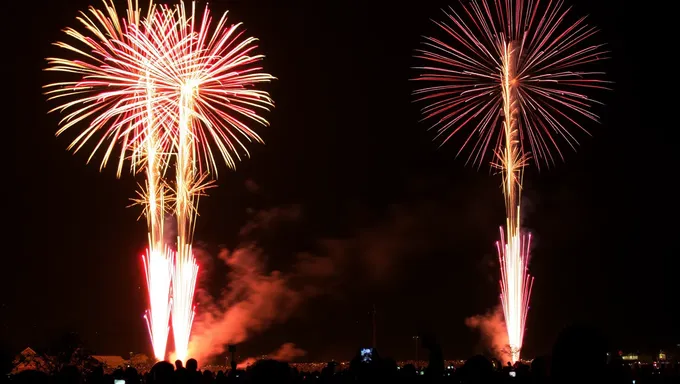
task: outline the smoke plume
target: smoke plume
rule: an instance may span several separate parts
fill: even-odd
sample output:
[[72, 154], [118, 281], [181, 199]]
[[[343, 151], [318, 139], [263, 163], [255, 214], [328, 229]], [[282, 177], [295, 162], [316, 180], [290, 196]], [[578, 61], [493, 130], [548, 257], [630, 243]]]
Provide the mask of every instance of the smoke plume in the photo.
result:
[[223, 352], [226, 345], [240, 343], [247, 339], [251, 334], [261, 332], [273, 324], [282, 322], [288, 319], [303, 301], [319, 293], [317, 289], [295, 288], [295, 280], [303, 280], [314, 287], [313, 280], [317, 277], [321, 277], [327, 272], [315, 266], [325, 264], [314, 260], [312, 256], [300, 257], [299, 266], [287, 275], [279, 271], [266, 272], [263, 251], [254, 244], [246, 244], [232, 251], [223, 248], [218, 257], [230, 270], [228, 277], [229, 283], [221, 298], [215, 300], [204, 291], [198, 291], [200, 310], [195, 321], [190, 346], [190, 355], [200, 361]]
[[[283, 362], [290, 362], [299, 357], [305, 356], [307, 352], [304, 350], [299, 348], [293, 343], [284, 343], [278, 350], [267, 355], [266, 358]], [[242, 362], [238, 364], [237, 369], [243, 369], [255, 363], [259, 359], [250, 357], [246, 359]]]
[[[432, 250], [451, 249], [456, 229], [442, 223], [440, 218], [456, 217], [459, 221], [474, 225], [488, 225], [478, 220], [485, 212], [484, 208], [461, 204], [454, 194], [444, 194], [448, 200], [444, 202], [424, 199], [410, 205], [396, 204], [378, 217], [362, 217], [355, 229], [342, 238], [322, 238], [314, 242], [307, 252], [293, 253], [293, 261], [286, 264], [286, 270], [272, 270], [267, 261], [269, 255], [264, 247], [269, 233], [280, 230], [287, 231], [303, 218], [303, 210], [298, 204], [250, 212], [252, 218], [239, 231], [240, 244], [232, 249], [220, 249], [216, 263], [214, 256], [201, 263], [201, 271], [227, 269], [227, 284], [217, 297], [206, 290], [197, 290], [196, 299], [198, 306], [189, 347], [190, 356], [202, 362], [211, 357], [223, 353], [227, 345], [240, 343], [276, 324], [284, 322], [297, 312], [306, 301], [324, 294], [340, 295], [342, 291], [338, 286], [345, 283], [350, 284], [384, 285], [395, 280], [405, 260], [415, 259]], [[351, 281], [342, 281], [342, 276], [351, 276]], [[253, 182], [249, 189], [261, 190]]]
[[510, 360], [507, 353], [508, 341], [506, 326], [504, 320], [502, 307], [500, 305], [483, 315], [478, 315], [467, 318], [464, 323], [469, 327], [476, 329], [480, 332], [483, 341], [494, 355], [504, 364]]
[[289, 206], [277, 207], [267, 210], [258, 211], [254, 216], [240, 231], [239, 236], [249, 236], [254, 232], [260, 230], [268, 230], [275, 225], [282, 222], [292, 222], [299, 219], [301, 215], [301, 209], [299, 205], [293, 205]]

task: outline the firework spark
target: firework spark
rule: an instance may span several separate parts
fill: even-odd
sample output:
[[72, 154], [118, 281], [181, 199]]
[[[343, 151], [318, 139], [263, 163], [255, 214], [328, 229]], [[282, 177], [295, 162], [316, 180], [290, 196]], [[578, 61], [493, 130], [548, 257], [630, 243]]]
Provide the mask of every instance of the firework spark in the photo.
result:
[[474, 0], [462, 4], [462, 13], [451, 9], [446, 15], [449, 22], [434, 22], [453, 40], [449, 43], [433, 37], [425, 37], [425, 48], [418, 51], [416, 57], [427, 61], [429, 65], [416, 68], [423, 72], [416, 80], [440, 83], [416, 91], [417, 100], [429, 102], [423, 110], [425, 119], [437, 119], [433, 126], [437, 131], [437, 138], [445, 142], [457, 134], [466, 134], [458, 155], [469, 149], [468, 162], [481, 165], [492, 155], [503, 152], [507, 138], [501, 123], [505, 109], [509, 106], [507, 96], [512, 96], [517, 116], [515, 120], [519, 150], [525, 161], [530, 153], [538, 165], [548, 165], [556, 161], [554, 154], [563, 157], [557, 142], [562, 141], [573, 148], [578, 144], [568, 125], [586, 130], [575, 118], [577, 114], [595, 122], [598, 118], [589, 108], [598, 103], [582, 92], [594, 89], [608, 89], [609, 82], [600, 79], [604, 72], [576, 70], [583, 65], [607, 58], [608, 52], [600, 45], [588, 45], [589, 40], [598, 30], [585, 24], [585, 16], [572, 24], [565, 23], [571, 8], [563, 9], [563, 1], [555, 1], [543, 6], [540, 1], [506, 0]]
[[[52, 111], [66, 112], [57, 136], [79, 124], [87, 125], [68, 147], [76, 152], [98, 137], [88, 161], [104, 148], [100, 169], [114, 156], [118, 156], [117, 177], [121, 175], [125, 162], [130, 159], [130, 169], [135, 173], [145, 170], [146, 182], [135, 201], [143, 205], [149, 229], [149, 248], [143, 257], [149, 293], [150, 308], [146, 316], [155, 356], [164, 359], [167, 341], [169, 318], [171, 312], [177, 357], [185, 360], [194, 315], [193, 300], [198, 268], [192, 250], [192, 243], [198, 199], [211, 184], [210, 173], [217, 174], [216, 160], [209, 143], [216, 147], [228, 166], [233, 168], [241, 150], [247, 152], [244, 141], [263, 141], [239, 117], [267, 125], [267, 121], [258, 115], [258, 110], [266, 110], [274, 104], [266, 92], [254, 89], [254, 85], [274, 79], [255, 64], [263, 57], [250, 54], [256, 49], [255, 38], [243, 38], [238, 25], [226, 26], [226, 12], [214, 28], [207, 6], [201, 20], [197, 19], [193, 2], [190, 14], [182, 1], [176, 8], [150, 6], [144, 18], [136, 2], [129, 0], [126, 18], [119, 17], [112, 2], [104, 1], [104, 12], [91, 7], [78, 18], [87, 33], [83, 34], [72, 28], [64, 30], [77, 44], [59, 42], [54, 44], [79, 56], [79, 60], [48, 58], [48, 71], [64, 72], [79, 77], [75, 80], [46, 85], [48, 98], [62, 103]], [[168, 203], [173, 201], [178, 230], [177, 251], [174, 256], [164, 243], [163, 225]], [[169, 188], [165, 175], [172, 157], [175, 161], [175, 186]], [[169, 298], [171, 287], [173, 306]]]
[[496, 243], [501, 267], [501, 279], [500, 283], [502, 304], [508, 337], [509, 348], [508, 353], [512, 362], [519, 360], [526, 322], [533, 283], [533, 279], [528, 272], [528, 265], [530, 258], [530, 251], [531, 234], [520, 234], [518, 227], [514, 233], [507, 232], [510, 237], [507, 242], [502, 228], [500, 228], [500, 241]]
[[510, 346], [510, 357], [513, 362], [519, 359], [533, 279], [528, 274], [530, 236], [521, 233], [520, 207], [523, 170], [532, 157], [538, 166], [554, 164], [556, 156], [564, 158], [557, 142], [563, 141], [573, 148], [578, 144], [567, 124], [586, 130], [576, 119], [578, 115], [597, 122], [597, 116], [589, 110], [596, 102], [582, 92], [593, 89], [608, 89], [606, 81], [600, 79], [602, 72], [577, 70], [581, 66], [607, 57], [602, 45], [587, 45], [588, 40], [597, 32], [596, 28], [587, 26], [583, 17], [570, 24], [566, 23], [570, 8], [565, 9], [561, 0], [542, 5], [539, 0], [474, 0], [462, 4], [462, 11], [456, 12], [452, 7], [447, 15], [448, 22], [434, 22], [452, 39], [450, 43], [431, 37], [425, 37], [425, 48], [418, 51], [417, 57], [426, 61], [427, 65], [416, 68], [424, 73], [415, 79], [438, 84], [416, 90], [417, 100], [429, 103], [423, 110], [424, 119], [436, 119], [434, 125], [443, 144], [457, 134], [465, 136], [458, 155], [469, 149], [466, 162], [479, 166], [490, 158], [493, 166], [501, 169], [506, 211], [506, 236], [502, 232], [498, 247], [501, 264], [501, 294]]
[[160, 360], [164, 359], [167, 343], [169, 330], [170, 316], [170, 308], [168, 301], [171, 284], [172, 264], [172, 252], [167, 248], [162, 252], [158, 252], [154, 250], [148, 250], [143, 259], [150, 301], [150, 308], [145, 315], [155, 357]]
[[[159, 57], [153, 66], [166, 74], [163, 89], [163, 108], [167, 122], [164, 126], [166, 137], [171, 138], [175, 169], [174, 200], [174, 214], [177, 221], [177, 252], [174, 260], [172, 321], [177, 359], [186, 360], [194, 313], [193, 299], [198, 269], [192, 247], [197, 211], [198, 199], [212, 184], [211, 174], [217, 174], [217, 162], [212, 147], [216, 148], [227, 165], [233, 168], [241, 150], [247, 152], [244, 140], [262, 142], [260, 136], [248, 127], [242, 118], [264, 125], [269, 123], [258, 114], [258, 110], [267, 110], [274, 105], [268, 93], [254, 88], [257, 84], [271, 81], [273, 76], [261, 72], [262, 68], [256, 65], [264, 56], [251, 54], [256, 49], [255, 38], [243, 38], [238, 24], [227, 27], [226, 12], [214, 27], [207, 6], [199, 20], [193, 2], [190, 12], [182, 2], [174, 8], [163, 7], [153, 18], [149, 18], [145, 29], [161, 33], [152, 37], [142, 29], [130, 37], [145, 51], [155, 51], [159, 41], [170, 41], [170, 47], [182, 47], [176, 54]], [[167, 30], [164, 25], [176, 25]]]
[[175, 358], [186, 362], [188, 355], [188, 348], [195, 312], [195, 308], [193, 302], [198, 271], [198, 267], [190, 244], [181, 244], [182, 239], [178, 237], [179, 248], [174, 260], [173, 273], [173, 304], [172, 317], [173, 333], [175, 344]]
[[[172, 256], [164, 243], [164, 216], [166, 212], [167, 190], [163, 178], [172, 143], [163, 132], [162, 123], [168, 119], [166, 110], [160, 107], [163, 94], [158, 88], [164, 84], [164, 77], [154, 66], [153, 57], [132, 42], [130, 36], [132, 30], [138, 31], [143, 23], [141, 9], [129, 0], [126, 17], [119, 17], [113, 3], [104, 0], [104, 11], [90, 7], [88, 12], [81, 12], [79, 21], [87, 32], [83, 34], [72, 28], [67, 28], [65, 32], [76, 44], [58, 42], [54, 44], [80, 57], [75, 60], [48, 57], [48, 71], [62, 72], [78, 76], [74, 80], [46, 85], [48, 99], [62, 102], [54, 111], [66, 112], [57, 136], [79, 124], [87, 124], [68, 147], [77, 152], [88, 142], [99, 138], [87, 161], [104, 148], [100, 169], [104, 168], [111, 157], [118, 156], [117, 177], [121, 176], [125, 161], [130, 160], [130, 169], [134, 172], [145, 171], [146, 181], [136, 201], [143, 205], [149, 231], [149, 248], [144, 260], [150, 307], [146, 316], [155, 357], [160, 360], [164, 358], [168, 334], [170, 306], [169, 300]], [[178, 48], [165, 45], [154, 51], [158, 57], [164, 52], [174, 52]], [[155, 13], [155, 6], [150, 3], [146, 19]], [[165, 25], [166, 30], [174, 25]]]
[[[144, 18], [138, 6], [129, 0], [126, 18], [120, 18], [112, 4], [104, 0], [105, 12], [92, 8], [78, 18], [87, 34], [68, 27], [66, 34], [78, 43], [73, 45], [61, 42], [54, 44], [79, 56], [79, 60], [48, 58], [48, 71], [64, 72], [79, 77], [75, 80], [46, 85], [48, 98], [62, 103], [52, 111], [65, 112], [58, 135], [80, 124], [87, 124], [68, 147], [77, 153], [90, 141], [97, 140], [88, 162], [103, 149], [102, 170], [113, 156], [118, 156], [117, 177], [121, 175], [125, 162], [130, 159], [130, 169], [135, 173], [145, 170], [146, 182], [135, 201], [144, 205], [144, 213], [148, 221], [150, 246], [144, 261], [149, 291], [150, 308], [147, 319], [155, 356], [164, 359], [166, 345], [170, 286], [172, 281], [172, 306], [171, 315], [178, 358], [185, 359], [194, 314], [193, 299], [198, 267], [191, 249], [198, 199], [211, 184], [210, 175], [217, 175], [216, 159], [212, 148], [216, 148], [228, 166], [233, 168], [242, 151], [246, 153], [245, 141], [263, 141], [244, 121], [249, 120], [264, 125], [269, 123], [257, 113], [274, 105], [267, 92], [254, 89], [255, 85], [273, 80], [257, 64], [264, 56], [251, 54], [256, 49], [255, 38], [244, 38], [239, 24], [227, 26], [226, 12], [214, 27], [207, 6], [201, 19], [197, 19], [193, 2], [190, 13], [182, 2], [176, 8], [151, 6]], [[178, 229], [177, 251], [173, 257], [164, 244], [163, 223], [169, 201], [173, 203]], [[173, 158], [175, 167], [175, 184], [170, 187], [165, 175]]]

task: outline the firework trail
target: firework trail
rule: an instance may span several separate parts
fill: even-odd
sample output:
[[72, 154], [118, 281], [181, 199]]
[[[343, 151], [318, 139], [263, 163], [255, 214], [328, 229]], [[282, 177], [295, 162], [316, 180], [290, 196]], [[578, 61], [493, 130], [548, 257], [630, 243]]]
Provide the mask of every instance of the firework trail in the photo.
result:
[[[187, 359], [188, 347], [194, 315], [193, 301], [198, 270], [192, 247], [199, 198], [212, 184], [211, 174], [217, 175], [217, 163], [212, 148], [216, 148], [228, 166], [233, 168], [241, 150], [248, 154], [243, 141], [263, 141], [239, 117], [264, 125], [269, 123], [258, 115], [258, 110], [266, 110], [274, 104], [267, 93], [253, 88], [256, 84], [271, 81], [274, 77], [261, 72], [262, 68], [256, 65], [264, 56], [251, 54], [256, 49], [255, 38], [243, 38], [238, 24], [227, 26], [226, 12], [214, 27], [207, 6], [199, 20], [193, 2], [189, 12], [182, 1], [177, 7], [162, 7], [154, 17], [150, 18], [146, 29], [160, 33], [153, 37], [141, 30], [131, 36], [136, 44], [151, 52], [158, 46], [157, 41], [170, 41], [170, 47], [181, 47], [181, 52], [159, 58], [154, 65], [165, 73], [163, 108], [166, 113], [165, 131], [172, 144], [175, 171], [174, 198], [174, 214], [177, 221], [177, 250], [173, 262], [172, 287], [172, 326], [176, 349], [176, 358], [183, 360]], [[176, 25], [171, 29], [165, 29], [164, 25]]]
[[[137, 3], [129, 0], [126, 17], [119, 17], [112, 2], [104, 1], [104, 12], [91, 7], [77, 18], [88, 33], [84, 34], [68, 27], [65, 32], [79, 44], [75, 45], [59, 42], [54, 44], [79, 56], [78, 60], [48, 58], [48, 70], [79, 76], [77, 80], [46, 85], [49, 100], [60, 100], [61, 104], [52, 110], [68, 113], [60, 122], [59, 135], [78, 124], [85, 124], [86, 128], [68, 146], [77, 153], [86, 143], [99, 138], [87, 162], [103, 149], [102, 170], [113, 155], [118, 157], [117, 177], [121, 175], [126, 160], [130, 160], [130, 169], [135, 173], [145, 171], [146, 181], [135, 202], [142, 204], [149, 228], [149, 248], [143, 258], [149, 294], [150, 308], [146, 316], [155, 356], [159, 360], [165, 357], [169, 320], [171, 315], [178, 358], [185, 359], [194, 314], [193, 299], [198, 268], [191, 248], [199, 196], [211, 185], [210, 174], [217, 175], [216, 162], [209, 142], [215, 146], [227, 164], [233, 168], [241, 150], [248, 154], [243, 141], [263, 141], [239, 117], [267, 125], [267, 121], [258, 115], [258, 110], [266, 110], [274, 104], [266, 92], [253, 89], [254, 85], [274, 79], [256, 65], [264, 56], [250, 54], [256, 47], [254, 38], [243, 38], [238, 25], [226, 26], [226, 12], [213, 29], [207, 6], [200, 20], [196, 18], [194, 3], [189, 14], [182, 2], [176, 8], [150, 6], [144, 18]], [[174, 255], [164, 243], [163, 223], [169, 202], [173, 203], [178, 229], [177, 249]], [[172, 158], [175, 164], [175, 186], [170, 188], [165, 175]], [[171, 286], [173, 306], [170, 300]]]
[[145, 315], [153, 349], [155, 358], [159, 360], [164, 360], [169, 330], [170, 308], [169, 301], [172, 267], [171, 258], [172, 252], [166, 248], [159, 254], [153, 254], [154, 250], [147, 250], [146, 254], [143, 258], [146, 278], [149, 295], [150, 307]]
[[598, 122], [597, 116], [588, 110], [597, 103], [582, 92], [592, 89], [607, 89], [607, 82], [599, 79], [603, 72], [576, 70], [581, 66], [607, 57], [602, 45], [587, 45], [588, 41], [598, 30], [585, 24], [585, 17], [577, 19], [574, 23], [566, 23], [570, 8], [564, 9], [562, 0], [542, 5], [539, 0], [474, 0], [462, 3], [462, 11], [456, 12], [452, 7], [446, 14], [448, 22], [435, 22], [452, 41], [447, 42], [431, 37], [425, 37], [424, 47], [416, 56], [429, 64], [416, 68], [423, 72], [416, 80], [437, 83], [414, 92], [419, 100], [429, 103], [423, 110], [424, 118], [437, 120], [433, 126], [443, 144], [457, 134], [466, 136], [457, 155], [468, 149], [467, 162], [480, 166], [492, 153], [493, 165], [501, 170], [506, 211], [506, 226], [497, 245], [501, 267], [501, 298], [508, 335], [510, 360], [515, 363], [520, 356], [533, 278], [528, 273], [530, 235], [522, 233], [520, 205], [523, 169], [533, 157], [537, 166], [553, 164], [556, 159], [554, 153], [563, 158], [557, 141], [564, 141], [574, 149], [578, 143], [563, 122], [586, 131], [574, 114]]
[[[126, 17], [119, 17], [113, 3], [104, 1], [104, 12], [91, 6], [87, 12], [81, 12], [78, 20], [87, 32], [83, 34], [72, 28], [65, 29], [65, 33], [78, 44], [59, 42], [54, 44], [77, 55], [79, 59], [48, 58], [48, 71], [62, 72], [78, 76], [77, 80], [48, 84], [46, 93], [50, 100], [58, 100], [62, 103], [53, 111], [68, 112], [60, 122], [59, 135], [80, 123], [87, 126], [72, 142], [68, 148], [77, 152], [88, 142], [99, 138], [87, 162], [98, 152], [104, 150], [100, 169], [104, 168], [112, 156], [118, 156], [117, 176], [120, 177], [126, 160], [130, 160], [131, 170], [135, 173], [145, 171], [146, 181], [135, 202], [143, 204], [149, 230], [149, 247], [143, 258], [149, 295], [150, 307], [145, 316], [149, 330], [155, 357], [164, 359], [169, 329], [170, 303], [169, 299], [172, 255], [164, 242], [163, 226], [168, 192], [163, 179], [168, 160], [169, 149], [172, 143], [163, 132], [161, 122], [167, 119], [165, 109], [159, 107], [162, 95], [157, 88], [164, 83], [163, 74], [156, 69], [153, 62], [130, 40], [129, 31], [140, 29], [144, 19], [138, 4], [129, 0]], [[155, 6], [150, 2], [146, 18], [155, 13]], [[172, 52], [173, 47], [162, 47]]]
[[[210, 144], [216, 148], [229, 167], [233, 168], [241, 150], [247, 154], [244, 141], [263, 141], [240, 117], [265, 125], [269, 123], [257, 113], [274, 105], [267, 92], [253, 89], [255, 85], [275, 79], [256, 65], [264, 56], [251, 54], [256, 48], [255, 38], [243, 38], [238, 25], [226, 26], [226, 12], [213, 29], [207, 6], [200, 20], [195, 17], [195, 5], [187, 12], [183, 2], [175, 8], [150, 6], [147, 15], [142, 18], [140, 8], [130, 0], [126, 17], [120, 19], [113, 5], [104, 0], [104, 12], [91, 7], [88, 13], [82, 12], [78, 19], [88, 33], [83, 34], [69, 27], [65, 33], [75, 39], [80, 47], [61, 42], [54, 44], [79, 56], [79, 60], [48, 58], [48, 70], [78, 75], [78, 80], [47, 85], [49, 99], [63, 101], [54, 111], [68, 112], [61, 121], [58, 135], [78, 124], [85, 124], [86, 128], [74, 139], [69, 148], [77, 152], [87, 143], [99, 138], [87, 162], [103, 149], [102, 169], [113, 155], [119, 157], [117, 174], [120, 178], [125, 161], [129, 159], [133, 173], [145, 171], [146, 183], [135, 202], [143, 204], [149, 228], [149, 248], [143, 258], [149, 291], [150, 309], [146, 315], [155, 356], [161, 360], [165, 356], [170, 312], [178, 358], [185, 359], [194, 314], [193, 299], [198, 267], [191, 249], [198, 199], [211, 184], [210, 175], [217, 175], [216, 161]], [[173, 203], [178, 228], [177, 251], [173, 254], [164, 243], [163, 221], [169, 203]], [[165, 175], [173, 158], [175, 167], [175, 186], [170, 188]], [[169, 299], [171, 286], [173, 306]]]

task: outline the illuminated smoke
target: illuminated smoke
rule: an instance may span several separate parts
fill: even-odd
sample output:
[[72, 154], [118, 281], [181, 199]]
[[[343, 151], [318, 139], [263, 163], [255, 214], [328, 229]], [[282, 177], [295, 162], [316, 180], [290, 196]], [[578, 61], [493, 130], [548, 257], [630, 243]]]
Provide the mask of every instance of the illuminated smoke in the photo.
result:
[[[240, 245], [232, 249], [222, 249], [216, 258], [196, 249], [196, 255], [205, 273], [212, 273], [224, 267], [214, 264], [217, 259], [227, 267], [227, 282], [217, 298], [205, 289], [196, 290], [197, 309], [188, 356], [195, 358], [202, 364], [211, 358], [225, 352], [228, 344], [240, 344], [276, 324], [283, 323], [298, 312], [306, 302], [322, 295], [342, 295], [344, 284], [375, 286], [389, 285], [399, 278], [405, 260], [417, 258], [433, 250], [451, 248], [455, 230], [443, 225], [437, 220], [447, 208], [455, 212], [459, 218], [474, 226], [485, 227], [488, 219], [479, 219], [487, 214], [485, 208], [460, 203], [455, 194], [445, 196], [445, 202], [430, 199], [412, 204], [393, 204], [384, 215], [367, 219], [361, 217], [362, 226], [344, 238], [323, 238], [316, 242], [313, 250], [296, 254], [285, 271], [272, 271], [267, 262], [269, 255], [262, 239], [271, 240], [271, 233], [292, 227], [303, 219], [303, 210], [298, 204], [251, 212], [251, 220], [239, 231]], [[252, 181], [251, 188], [261, 191]], [[212, 280], [206, 277], [203, 282]]]
[[[282, 362], [291, 362], [296, 358], [305, 356], [308, 353], [304, 350], [299, 348], [293, 343], [288, 343], [283, 344], [278, 350], [265, 356], [265, 358]], [[258, 359], [250, 357], [246, 359], [242, 362], [237, 365], [237, 369], [244, 369], [251, 365], [255, 364]]]
[[287, 362], [291, 362], [296, 358], [305, 356], [307, 352], [304, 350], [296, 347], [295, 343], [284, 343], [278, 350], [273, 353], [269, 355], [269, 358], [279, 361]]
[[509, 342], [505, 323], [503, 319], [503, 308], [500, 306], [497, 307], [483, 315], [478, 315], [466, 318], [465, 323], [468, 327], [479, 330], [483, 341], [494, 355], [504, 364], [511, 360], [508, 351], [508, 346]]
[[268, 230], [274, 225], [281, 222], [292, 222], [300, 218], [301, 213], [301, 209], [299, 205], [293, 205], [289, 206], [277, 207], [267, 210], [258, 211], [254, 216], [240, 231], [239, 236], [247, 236], [256, 231]]
[[324, 274], [329, 268], [318, 269], [326, 263], [309, 256], [299, 257], [299, 267], [287, 275], [279, 271], [266, 272], [263, 251], [254, 244], [249, 244], [230, 252], [224, 248], [218, 256], [230, 270], [228, 277], [229, 283], [223, 296], [216, 301], [203, 291], [199, 293], [200, 310], [194, 324], [194, 330], [189, 348], [191, 356], [200, 361], [223, 352], [226, 344], [235, 344], [245, 341], [251, 334], [260, 332], [268, 328], [273, 324], [282, 322], [288, 319], [304, 300], [322, 292], [316, 289], [294, 288], [294, 281], [301, 278], [306, 280], [314, 278], [316, 274]]

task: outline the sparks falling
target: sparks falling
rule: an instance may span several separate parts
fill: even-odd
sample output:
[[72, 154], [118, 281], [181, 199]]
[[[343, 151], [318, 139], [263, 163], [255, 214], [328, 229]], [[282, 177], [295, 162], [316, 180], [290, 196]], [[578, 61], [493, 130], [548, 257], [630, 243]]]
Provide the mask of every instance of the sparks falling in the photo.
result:
[[465, 136], [457, 155], [469, 150], [466, 162], [479, 166], [488, 160], [501, 171], [506, 211], [506, 226], [497, 245], [501, 267], [501, 296], [508, 336], [510, 361], [515, 362], [520, 357], [533, 280], [528, 272], [530, 235], [522, 233], [520, 209], [523, 169], [533, 157], [537, 166], [554, 164], [557, 157], [564, 159], [557, 142], [562, 141], [574, 149], [578, 143], [567, 127], [571, 125], [586, 130], [576, 119], [578, 115], [597, 122], [599, 118], [589, 109], [598, 102], [583, 94], [586, 90], [607, 89], [607, 81], [601, 80], [602, 72], [576, 70], [582, 66], [607, 57], [602, 45], [587, 45], [588, 40], [597, 32], [596, 28], [587, 26], [583, 17], [570, 24], [565, 23], [571, 8], [563, 9], [563, 0], [551, 2], [543, 6], [539, 0], [473, 0], [461, 3], [463, 12], [456, 12], [452, 7], [446, 15], [449, 22], [435, 22], [452, 41], [447, 42], [431, 37], [425, 37], [425, 48], [418, 51], [417, 57], [428, 62], [426, 66], [417, 67], [422, 73], [416, 80], [437, 83], [414, 92], [419, 100], [429, 103], [423, 109], [424, 119], [434, 119], [438, 137], [444, 144], [456, 134]]
[[264, 56], [251, 54], [257, 48], [255, 38], [242, 38], [243, 32], [239, 31], [239, 24], [227, 26], [227, 13], [223, 15], [214, 27], [207, 5], [201, 19], [197, 16], [194, 2], [189, 11], [182, 1], [176, 8], [165, 7], [162, 11], [164, 20], [172, 19], [180, 26], [167, 35], [156, 37], [178, 42], [173, 46], [183, 46], [181, 60], [169, 60], [162, 68], [173, 75], [168, 81], [168, 97], [172, 104], [167, 107], [172, 111], [174, 124], [169, 125], [175, 159], [174, 214], [177, 221], [178, 240], [173, 270], [173, 290], [172, 325], [177, 358], [184, 361], [187, 357], [192, 324], [195, 313], [193, 301], [198, 270], [193, 250], [193, 239], [199, 198], [212, 184], [211, 174], [217, 175], [217, 163], [211, 147], [208, 143], [212, 143], [228, 166], [233, 168], [241, 150], [247, 154], [247, 150], [243, 140], [261, 142], [261, 138], [242, 121], [239, 116], [263, 125], [269, 124], [258, 114], [258, 110], [267, 110], [274, 105], [267, 92], [254, 89], [254, 85], [271, 81], [273, 76], [261, 72], [262, 68], [256, 65]]
[[[126, 18], [119, 18], [113, 4], [104, 0], [105, 12], [92, 8], [78, 18], [87, 34], [68, 28], [66, 34], [77, 41], [75, 45], [60, 42], [55, 44], [79, 56], [78, 60], [48, 58], [48, 70], [77, 75], [77, 80], [50, 84], [46, 93], [50, 100], [66, 100], [53, 110], [67, 113], [60, 123], [59, 135], [79, 124], [87, 126], [68, 147], [76, 152], [98, 138], [88, 162], [99, 152], [103, 154], [100, 169], [114, 156], [118, 156], [117, 177], [121, 174], [127, 159], [133, 173], [144, 173], [146, 181], [135, 202], [143, 204], [149, 230], [149, 249], [143, 259], [149, 292], [150, 308], [146, 316], [155, 356], [158, 360], [164, 359], [168, 333], [168, 312], [171, 318], [177, 357], [185, 361], [194, 313], [193, 300], [198, 268], [192, 249], [193, 237], [198, 200], [217, 175], [214, 147], [232, 169], [242, 153], [247, 154], [246, 141], [263, 141], [244, 121], [249, 120], [264, 125], [269, 125], [258, 113], [274, 106], [268, 94], [253, 87], [275, 79], [256, 65], [264, 56], [252, 54], [257, 47], [254, 38], [244, 38], [239, 24], [227, 26], [226, 12], [214, 27], [207, 6], [201, 19], [196, 19], [195, 4], [187, 11], [183, 2], [176, 7], [150, 5], [148, 13], [142, 18], [140, 8], [129, 0]], [[178, 230], [176, 252], [171, 252], [164, 243], [163, 219], [170, 212], [176, 217]], [[174, 184], [165, 175], [174, 160]]]
[[[82, 11], [78, 19], [88, 34], [83, 34], [72, 28], [64, 30], [77, 44], [59, 42], [54, 44], [80, 56], [79, 60], [48, 58], [48, 71], [64, 72], [79, 76], [77, 80], [46, 85], [49, 100], [58, 100], [62, 103], [52, 111], [68, 112], [60, 123], [59, 135], [79, 124], [87, 124], [85, 129], [73, 140], [69, 148], [77, 152], [89, 141], [99, 138], [87, 162], [103, 149], [103, 156], [100, 169], [104, 168], [111, 157], [118, 156], [117, 176], [120, 177], [126, 160], [130, 160], [130, 168], [134, 173], [143, 172], [147, 178], [135, 201], [143, 205], [148, 227], [149, 248], [143, 257], [150, 306], [145, 316], [155, 357], [161, 361], [165, 356], [169, 327], [170, 304], [171, 254], [164, 241], [164, 216], [166, 211], [167, 191], [163, 178], [170, 141], [164, 138], [161, 127], [165, 112], [159, 108], [157, 86], [164, 82], [152, 64], [131, 40], [130, 30], [141, 30], [144, 18], [138, 5], [128, 1], [127, 16], [120, 18], [113, 4], [104, 0], [104, 11], [90, 7], [87, 13]], [[155, 6], [150, 4], [146, 18], [154, 14]]]
[[154, 250], [148, 251], [143, 258], [147, 286], [149, 293], [150, 307], [146, 312], [145, 317], [153, 349], [154, 355], [158, 360], [164, 359], [167, 345], [169, 331], [170, 313], [169, 296], [171, 285], [172, 261], [172, 252], [166, 248], [159, 253]]

